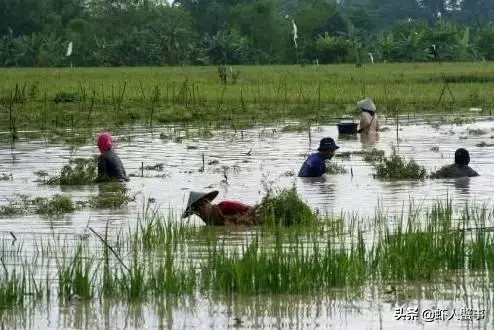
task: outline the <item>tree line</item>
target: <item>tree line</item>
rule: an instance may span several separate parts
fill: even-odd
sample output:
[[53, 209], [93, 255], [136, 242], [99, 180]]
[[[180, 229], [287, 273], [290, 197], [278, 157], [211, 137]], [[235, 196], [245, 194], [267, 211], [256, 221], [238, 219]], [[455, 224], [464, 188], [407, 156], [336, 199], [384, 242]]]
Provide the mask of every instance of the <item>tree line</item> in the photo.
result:
[[[222, 0], [179, 0], [171, 2], [160, 0], [0, 0], [0, 67], [66, 66], [71, 63], [76, 66], [119, 66], [245, 64], [343, 63], [382, 62], [451, 61], [494, 60], [494, 0]], [[72, 55], [67, 56], [67, 48], [70, 41], [73, 45]]]

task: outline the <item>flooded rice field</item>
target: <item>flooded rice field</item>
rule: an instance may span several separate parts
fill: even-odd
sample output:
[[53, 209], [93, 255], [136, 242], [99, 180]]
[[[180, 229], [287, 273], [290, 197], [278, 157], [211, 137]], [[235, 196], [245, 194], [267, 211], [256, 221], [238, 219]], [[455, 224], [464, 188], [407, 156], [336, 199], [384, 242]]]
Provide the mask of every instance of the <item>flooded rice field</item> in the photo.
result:
[[[15, 244], [23, 244], [22, 258], [30, 259], [39, 251], [40, 242], [61, 234], [70, 242], [89, 236], [88, 226], [103, 235], [106, 229], [114, 239], [120, 231], [135, 227], [148, 202], [175, 221], [184, 209], [189, 192], [219, 190], [218, 201], [229, 199], [255, 204], [261, 201], [267, 187], [287, 187], [295, 185], [301, 198], [320, 213], [357, 215], [363, 217], [374, 217], [377, 208], [392, 218], [407, 211], [411, 199], [415, 205], [426, 208], [436, 201], [451, 198], [455, 207], [468, 203], [490, 203], [494, 194], [490, 185], [494, 178], [494, 161], [491, 156], [494, 131], [491, 118], [485, 118], [463, 125], [441, 124], [440, 118], [400, 118], [398, 128], [394, 120], [383, 120], [380, 126], [385, 127], [377, 139], [338, 135], [336, 125], [314, 126], [307, 130], [293, 131], [283, 128], [296, 123], [239, 130], [208, 131], [175, 126], [150, 128], [138, 127], [126, 128], [115, 135], [116, 150], [131, 177], [127, 187], [138, 196], [136, 201], [123, 208], [79, 211], [58, 217], [32, 215], [4, 217], [0, 223], [0, 232], [4, 236], [3, 251], [6, 261], [8, 252], [16, 250]], [[230, 328], [379, 329], [430, 328], [489, 329], [493, 325], [492, 294], [489, 275], [474, 276], [463, 272], [440, 284], [420, 283], [404, 284], [366, 285], [358, 289], [335, 289], [322, 294], [275, 294], [250, 296], [233, 294], [218, 296], [197, 290], [185, 298], [167, 296], [138, 304], [116, 303], [95, 299], [88, 302], [71, 298], [66, 305], [55, 291], [50, 291], [48, 302], [27, 305], [20, 310], [2, 315], [2, 323], [6, 328], [51, 329], [102, 329], [171, 328], [175, 329]], [[30, 132], [38, 138], [3, 144], [0, 150], [0, 192], [0, 204], [6, 204], [17, 194], [43, 197], [69, 193], [74, 201], [85, 200], [100, 193], [100, 186], [68, 187], [40, 185], [34, 172], [43, 170], [51, 175], [58, 174], [71, 157], [89, 157], [97, 154], [96, 144], [74, 148], [63, 144], [49, 143], [38, 132]], [[356, 153], [342, 158], [342, 154], [375, 148], [390, 153], [394, 146], [405, 159], [413, 158], [430, 172], [454, 161], [454, 151], [461, 146], [470, 151], [471, 165], [481, 176], [468, 179], [450, 179], [414, 181], [384, 181], [373, 178], [373, 166]], [[333, 136], [340, 148], [332, 161], [344, 167], [347, 173], [312, 179], [297, 178], [297, 173], [307, 154], [315, 151], [321, 137]], [[219, 234], [227, 244], [237, 244], [257, 230], [228, 231], [220, 230]], [[201, 239], [182, 246], [188, 257], [201, 258]], [[103, 254], [100, 241], [92, 235], [90, 245], [96, 253]], [[53, 288], [60, 284], [55, 275], [45, 285]], [[202, 224], [198, 218], [192, 217], [187, 225]], [[57, 275], [56, 266], [42, 268]], [[40, 269], [35, 269], [33, 273], [40, 277]], [[36, 261], [32, 265], [45, 265]]]
[[[486, 120], [464, 125], [443, 125], [436, 127], [421, 120], [403, 119], [400, 123], [397, 142], [396, 126], [393, 121], [384, 124], [389, 130], [380, 133], [377, 139], [365, 139], [355, 136], [339, 136], [335, 125], [312, 127], [310, 137], [308, 131], [282, 133], [283, 126], [261, 127], [239, 131], [227, 131], [211, 132], [215, 136], [208, 138], [186, 138], [187, 134], [183, 128], [165, 127], [152, 129], [131, 128], [126, 135], [116, 136], [116, 150], [132, 178], [127, 186], [134, 192], [138, 192], [141, 200], [150, 198], [166, 212], [171, 210], [178, 214], [183, 211], [189, 191], [220, 191], [217, 200], [231, 199], [253, 204], [258, 203], [264, 195], [264, 186], [282, 187], [295, 184], [299, 193], [308, 204], [322, 212], [354, 212], [364, 216], [373, 215], [377, 206], [381, 205], [388, 212], [400, 212], [411, 197], [417, 203], [427, 206], [428, 201], [449, 197], [460, 204], [466, 201], [488, 201], [492, 198], [491, 190], [493, 159], [491, 155], [494, 131], [492, 121]], [[98, 194], [98, 187], [61, 187], [39, 186], [35, 171], [42, 170], [56, 175], [71, 157], [89, 157], [97, 154], [96, 144], [76, 148], [49, 144], [41, 140], [17, 142], [14, 147], [3, 145], [0, 151], [0, 173], [9, 176], [0, 182], [0, 201], [5, 202], [14, 194], [45, 196], [69, 192], [75, 200]], [[358, 155], [337, 157], [344, 153], [375, 148], [389, 153], [394, 145], [406, 159], [412, 158], [429, 171], [454, 162], [454, 151], [461, 146], [470, 151], [471, 165], [482, 176], [466, 180], [384, 181], [373, 179], [373, 167]], [[133, 219], [142, 207], [129, 207], [128, 209], [74, 214], [52, 225], [35, 218], [11, 219], [1, 224], [15, 231], [20, 223], [38, 232], [52, 229], [51, 225], [69, 230], [86, 225], [89, 217], [94, 225], [110, 223], [116, 227]], [[334, 136], [340, 147], [332, 161], [346, 168], [347, 174], [329, 175], [318, 179], [296, 178], [307, 153], [315, 151], [321, 137]], [[162, 169], [145, 169], [162, 163]], [[484, 142], [486, 146], [477, 146]]]

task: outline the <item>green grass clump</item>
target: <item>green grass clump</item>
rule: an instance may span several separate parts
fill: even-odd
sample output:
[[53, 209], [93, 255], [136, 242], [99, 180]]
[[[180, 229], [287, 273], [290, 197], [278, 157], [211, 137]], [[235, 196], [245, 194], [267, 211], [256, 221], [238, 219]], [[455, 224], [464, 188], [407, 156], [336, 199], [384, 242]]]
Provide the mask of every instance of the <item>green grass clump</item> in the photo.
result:
[[0, 215], [9, 216], [27, 215], [31, 213], [34, 213], [42, 215], [58, 215], [72, 212], [76, 209], [70, 196], [56, 195], [51, 198], [41, 197], [32, 198], [26, 195], [18, 195], [15, 199], [10, 200], [8, 205], [0, 206]]
[[42, 197], [35, 198], [33, 202], [35, 206], [35, 213], [43, 215], [57, 215], [74, 212], [75, 208], [73, 204], [70, 196], [56, 195], [50, 199], [46, 198], [40, 198]]
[[89, 299], [93, 297], [95, 293], [95, 285], [93, 275], [95, 270], [93, 258], [88, 257], [86, 248], [80, 243], [71, 259], [66, 258], [65, 255], [61, 257], [61, 263], [57, 259], [58, 275], [58, 293], [60, 298], [65, 301], [76, 295], [83, 299]]
[[93, 158], [79, 158], [71, 159], [68, 164], [63, 167], [59, 176], [52, 177], [46, 180], [46, 184], [53, 185], [86, 185], [94, 183], [97, 178], [98, 157]]
[[[242, 255], [238, 253], [228, 254], [223, 248], [218, 248], [214, 253], [210, 253], [206, 263], [202, 267], [202, 288], [217, 292], [229, 294], [234, 293], [245, 295], [270, 294], [309, 294], [319, 292], [326, 292], [330, 289], [359, 286], [365, 284], [365, 250], [357, 248], [349, 251], [342, 246], [334, 246], [329, 242], [325, 246], [297, 243], [290, 239], [286, 239], [277, 234], [274, 246], [262, 247], [257, 240], [251, 244]], [[288, 244], [290, 249], [283, 245]]]
[[347, 173], [347, 169], [343, 166], [333, 162], [328, 165], [326, 170], [326, 174], [333, 175], [341, 174], [345, 174]]
[[0, 205], [0, 215], [5, 216], [19, 216], [28, 214], [32, 203], [27, 195], [18, 194], [15, 198], [9, 199], [8, 205]]
[[93, 208], [97, 209], [112, 208], [117, 208], [128, 205], [131, 202], [135, 201], [135, 195], [129, 195], [129, 189], [124, 185], [120, 183], [116, 182], [108, 182], [100, 184], [102, 190], [98, 196], [94, 196], [89, 199], [89, 205]]
[[425, 179], [426, 175], [426, 169], [418, 164], [412, 159], [407, 163], [401, 156], [397, 154], [395, 148], [392, 153], [389, 157], [385, 157], [380, 161], [374, 164], [375, 171], [375, 175], [377, 178], [389, 180], [412, 179], [419, 180]]
[[21, 274], [14, 269], [11, 273], [7, 273], [0, 276], [0, 311], [5, 311], [3, 310], [9, 309], [15, 306], [18, 306], [24, 303], [25, 297], [28, 292], [29, 281], [24, 270]]
[[266, 195], [259, 206], [258, 209], [263, 224], [279, 224], [285, 226], [300, 224], [313, 224], [317, 222], [318, 218], [310, 208], [299, 196], [295, 188], [294, 187], [289, 189], [284, 189], [278, 192], [276, 196], [271, 196], [271, 191]]
[[154, 171], [163, 171], [164, 167], [164, 163], [159, 163], [152, 165], [148, 165], [144, 167], [145, 170]]

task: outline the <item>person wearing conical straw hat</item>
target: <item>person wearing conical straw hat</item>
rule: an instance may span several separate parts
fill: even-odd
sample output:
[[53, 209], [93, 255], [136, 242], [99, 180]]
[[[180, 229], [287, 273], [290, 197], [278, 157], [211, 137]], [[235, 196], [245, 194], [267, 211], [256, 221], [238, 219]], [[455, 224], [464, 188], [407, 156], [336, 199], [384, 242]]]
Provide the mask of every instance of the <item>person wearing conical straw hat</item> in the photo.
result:
[[260, 224], [260, 218], [255, 214], [256, 208], [237, 201], [223, 201], [217, 204], [210, 203], [218, 196], [218, 191], [213, 191], [208, 193], [192, 191], [190, 192], [186, 210], [185, 210], [181, 218], [186, 218], [193, 214], [199, 216], [206, 225], [220, 226], [231, 225], [236, 225], [255, 226]]
[[362, 133], [364, 134], [374, 132], [378, 132], [380, 127], [378, 119], [376, 113], [376, 107], [374, 103], [371, 98], [367, 98], [357, 102], [357, 106], [362, 112], [359, 126], [358, 133]]

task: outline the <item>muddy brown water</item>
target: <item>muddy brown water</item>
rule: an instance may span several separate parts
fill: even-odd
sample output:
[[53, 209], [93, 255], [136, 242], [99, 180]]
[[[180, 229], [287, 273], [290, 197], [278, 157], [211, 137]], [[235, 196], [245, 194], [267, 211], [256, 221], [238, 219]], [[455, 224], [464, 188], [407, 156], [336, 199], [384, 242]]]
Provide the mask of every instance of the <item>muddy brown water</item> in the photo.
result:
[[[181, 214], [190, 191], [219, 190], [218, 200], [231, 199], [253, 204], [260, 202], [266, 185], [274, 188], [295, 185], [302, 198], [323, 213], [356, 213], [362, 216], [373, 216], [378, 205], [390, 215], [401, 213], [411, 198], [418, 205], [426, 207], [436, 200], [452, 199], [456, 206], [470, 202], [490, 202], [494, 194], [492, 189], [494, 162], [492, 154], [494, 147], [478, 147], [479, 142], [493, 143], [493, 118], [482, 118], [471, 124], [432, 126], [429, 122], [439, 119], [433, 116], [426, 119], [401, 118], [397, 130], [393, 120], [383, 121], [381, 125], [390, 129], [380, 133], [377, 141], [338, 135], [336, 125], [313, 126], [310, 132], [282, 132], [282, 127], [293, 123], [234, 131], [230, 130], [213, 131], [210, 138], [188, 138], [187, 134], [194, 133], [194, 129], [171, 126], [150, 129], [142, 127], [128, 128], [115, 137], [116, 150], [132, 178], [127, 186], [138, 195], [136, 202], [118, 210], [80, 211], [53, 220], [38, 216], [4, 217], [0, 223], [0, 231], [6, 238], [11, 231], [29, 247], [30, 237], [54, 232], [76, 236], [85, 233], [87, 225], [102, 232], [107, 224], [113, 232], [135, 224], [138, 214], [150, 198], [165, 213]], [[371, 291], [349, 299], [327, 295], [323, 297], [272, 297], [268, 299], [240, 298], [228, 302], [199, 297], [193, 308], [181, 303], [164, 311], [153, 305], [144, 305], [138, 308], [120, 305], [103, 306], [78, 303], [64, 307], [54, 304], [38, 306], [4, 317], [3, 322], [7, 325], [32, 329], [123, 328], [158, 328], [164, 326], [171, 328], [295, 328], [350, 329], [355, 327], [368, 329], [435, 328], [490, 328], [492, 317], [473, 322], [454, 320], [448, 322], [400, 321], [394, 319], [396, 300], [386, 300]], [[295, 177], [307, 153], [316, 150], [320, 137], [334, 136], [342, 153], [376, 148], [389, 153], [394, 145], [402, 156], [411, 157], [430, 171], [452, 162], [456, 148], [465, 147], [470, 151], [472, 167], [480, 173], [481, 177], [459, 180], [436, 180], [387, 182], [374, 179], [372, 166], [354, 154], [349, 159], [335, 157], [332, 161], [344, 166], [349, 173], [314, 179], [303, 179]], [[90, 145], [72, 149], [66, 145], [49, 143], [41, 138], [17, 141], [15, 146], [6, 143], [0, 146], [0, 174], [12, 175], [10, 180], [0, 180], [0, 203], [4, 204], [17, 193], [33, 196], [51, 196], [58, 193], [70, 194], [75, 202], [98, 194], [98, 186], [62, 188], [38, 185], [34, 171], [45, 170], [51, 175], [56, 175], [72, 156], [87, 157], [97, 154], [96, 145]], [[453, 296], [443, 301], [430, 297], [405, 301], [425, 309], [440, 305], [458, 309], [466, 306], [464, 299]], [[163, 171], [144, 170], [142, 178], [142, 163], [146, 166], [163, 163]], [[486, 134], [477, 135], [472, 129], [482, 130]], [[201, 223], [196, 217], [190, 222]]]

